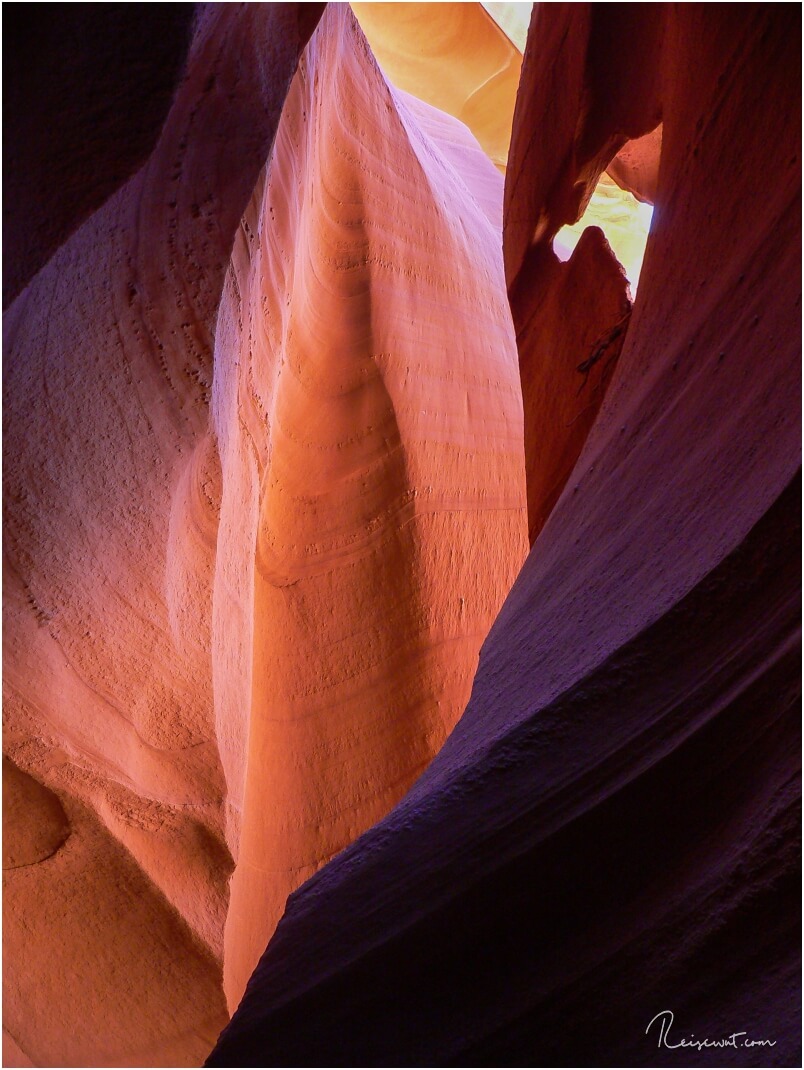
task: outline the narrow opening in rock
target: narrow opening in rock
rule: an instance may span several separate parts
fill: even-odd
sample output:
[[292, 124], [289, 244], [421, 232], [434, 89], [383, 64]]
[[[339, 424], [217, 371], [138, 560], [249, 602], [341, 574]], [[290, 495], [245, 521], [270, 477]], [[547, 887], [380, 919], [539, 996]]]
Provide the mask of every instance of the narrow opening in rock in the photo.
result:
[[569, 259], [586, 227], [597, 226], [603, 231], [610, 246], [623, 268], [630, 285], [632, 296], [636, 294], [647, 241], [653, 216], [653, 204], [642, 203], [630, 192], [621, 188], [605, 172], [592, 195], [585, 211], [577, 222], [563, 227], [555, 237], [553, 247], [560, 260], [565, 261]]

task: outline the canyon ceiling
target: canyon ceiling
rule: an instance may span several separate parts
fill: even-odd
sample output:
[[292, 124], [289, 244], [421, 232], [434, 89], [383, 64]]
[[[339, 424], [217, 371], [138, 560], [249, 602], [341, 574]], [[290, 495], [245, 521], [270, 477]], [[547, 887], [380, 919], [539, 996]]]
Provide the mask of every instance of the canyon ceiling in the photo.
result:
[[[800, 665], [801, 11], [795, 4], [291, 4], [7, 5], [4, 239], [3, 1060], [5, 1066], [790, 1066], [800, 1059]], [[674, 1038], [746, 1036], [768, 1045], [674, 1050], [646, 1027], [663, 1010], [675, 1013]]]

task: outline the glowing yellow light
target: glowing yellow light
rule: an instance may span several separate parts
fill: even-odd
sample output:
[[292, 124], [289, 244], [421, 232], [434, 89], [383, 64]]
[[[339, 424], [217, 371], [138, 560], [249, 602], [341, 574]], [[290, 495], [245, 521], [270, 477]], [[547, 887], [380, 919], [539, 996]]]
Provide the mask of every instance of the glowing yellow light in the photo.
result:
[[640, 273], [653, 213], [653, 205], [640, 203], [633, 195], [617, 186], [605, 173], [598, 184], [581, 219], [576, 223], [562, 228], [554, 240], [554, 251], [561, 260], [569, 259], [583, 232], [589, 225], [596, 225], [602, 229], [614, 253], [622, 265], [631, 287], [632, 294], [636, 293]]

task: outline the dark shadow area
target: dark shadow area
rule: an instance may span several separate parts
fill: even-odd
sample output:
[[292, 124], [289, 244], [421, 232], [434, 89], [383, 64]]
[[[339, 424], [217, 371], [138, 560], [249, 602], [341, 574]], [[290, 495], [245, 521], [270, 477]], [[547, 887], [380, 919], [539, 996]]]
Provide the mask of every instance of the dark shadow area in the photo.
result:
[[3, 239], [4, 243], [3, 308], [7, 307], [73, 231], [139, 168], [148, 156], [159, 135], [185, 61], [195, 9], [194, 3], [73, 4], [7, 4], [3, 20], [4, 48]]

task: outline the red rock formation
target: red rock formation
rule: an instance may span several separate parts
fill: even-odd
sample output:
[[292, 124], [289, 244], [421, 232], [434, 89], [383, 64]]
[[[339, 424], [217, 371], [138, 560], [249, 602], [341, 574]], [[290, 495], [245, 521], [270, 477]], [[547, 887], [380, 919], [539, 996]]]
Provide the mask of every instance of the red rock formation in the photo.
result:
[[[15, 301], [7, 315], [6, 446], [5, 749], [12, 759], [8, 838], [14, 867], [5, 873], [5, 1005], [10, 1059], [41, 1064], [191, 1064], [203, 1058], [225, 1020], [220, 972], [235, 1003], [291, 889], [392, 806], [439, 748], [467, 701], [480, 645], [526, 552], [521, 394], [501, 256], [502, 179], [462, 124], [388, 88], [346, 6], [329, 11], [289, 96], [269, 166], [262, 174], [296, 57], [318, 14], [317, 6], [224, 5], [201, 14], [181, 87], [150, 161], [77, 231]], [[237, 859], [224, 947], [223, 933], [233, 861]]]
[[[10, 1042], [3, 1055], [4, 1066], [197, 1065], [226, 1019], [216, 958], [180, 915], [170, 908], [145, 868], [77, 797], [60, 791], [62, 804], [38, 784], [35, 790], [55, 808], [64, 804], [71, 834], [54, 851], [14, 855], [25, 859], [4, 870], [4, 925], [3, 948], [4, 1026]], [[4, 843], [9, 829], [16, 848], [24, 829], [29, 831], [39, 815], [29, 810], [22, 816], [14, 809], [4, 816]], [[159, 833], [160, 809], [152, 805], [150, 834]], [[128, 815], [128, 820], [143, 823], [144, 802], [137, 798], [139, 813]], [[161, 839], [169, 843], [169, 833], [163, 829]]]
[[[573, 5], [542, 5], [531, 28], [508, 174], [505, 253], [510, 279], [523, 283], [532, 251], [578, 213], [597, 176], [622, 144], [664, 121], [655, 220], [629, 330], [605, 398], [572, 472], [486, 642], [468, 708], [440, 753], [398, 808], [297, 891], [209, 1065], [530, 1065], [768, 1065], [796, 1065], [800, 1057], [799, 987], [800, 521], [800, 12], [779, 5]], [[774, 1047], [670, 1050], [645, 1029], [665, 1007], [676, 1012], [675, 1036], [720, 1040], [739, 1030]]]
[[456, 117], [469, 127], [491, 160], [503, 171], [507, 161], [512, 119], [522, 60], [521, 52], [480, 3], [356, 3], [351, 5], [383, 70], [395, 86]]
[[512, 287], [511, 304], [517, 327], [525, 421], [525, 449], [530, 540], [532, 544], [545, 524], [572, 471], [596, 417], [623, 346], [631, 312], [627, 281], [600, 228], [588, 226], [568, 263], [561, 263], [547, 245], [539, 245]]
[[[577, 247], [568, 269], [556, 267], [551, 242], [564, 224], [573, 223], [581, 216], [605, 168], [610, 164], [621, 185], [640, 183], [651, 191], [662, 137], [655, 134], [661, 111], [655, 55], [661, 44], [666, 11], [659, 5], [644, 5], [605, 13], [591, 5], [582, 5], [570, 21], [537, 7], [523, 73], [524, 92], [519, 95], [511, 151], [511, 174], [506, 186], [505, 257], [520, 359], [526, 420], [529, 528], [531, 541], [535, 540], [571, 472], [600, 407], [625, 336], [629, 318], [628, 294], [614, 255], [596, 240], [594, 263], [588, 256], [593, 246]], [[625, 61], [611, 65], [610, 49], [614, 40]], [[632, 153], [622, 160], [614, 154]]]
[[[219, 316], [214, 414], [221, 451], [224, 494], [220, 523], [237, 537], [218, 547], [232, 576], [219, 611], [230, 624], [216, 636], [216, 662], [240, 662], [218, 721], [230, 731], [239, 715], [242, 728], [230, 758], [233, 767], [248, 749], [241, 846], [228, 917], [225, 962], [227, 995], [234, 1009], [292, 890], [391, 808], [440, 747], [466, 704], [480, 646], [526, 552], [517, 361], [499, 250], [502, 180], [463, 126], [388, 87], [346, 7], [329, 10], [307, 51], [287, 101], [270, 166], [244, 219]], [[238, 614], [231, 614], [232, 590], [240, 582]]]
[[[663, 71], [659, 59], [666, 29], [666, 7], [659, 4], [619, 5], [606, 12], [601, 6], [579, 4], [571, 20], [566, 5], [555, 5], [555, 12], [540, 5], [534, 12], [522, 73], [522, 84], [528, 91], [518, 94], [509, 160], [510, 174], [506, 184], [504, 253], [507, 279], [511, 285], [532, 244], [549, 241], [563, 224], [578, 220], [597, 180], [614, 156], [629, 142], [651, 132], [662, 119], [661, 87]], [[610, 61], [614, 50], [621, 59], [616, 65]]]
[[[505, 197], [504, 246], [523, 388], [531, 535], [535, 545], [486, 639], [468, 706], [434, 762], [424, 769], [465, 705], [478, 647], [525, 553], [523, 426], [514, 340], [501, 257], [501, 178], [462, 124], [388, 86], [346, 5], [331, 5], [287, 94], [321, 5], [211, 5], [196, 12], [186, 76], [142, 170], [131, 175], [157, 133], [171, 72], [142, 83], [150, 98], [138, 124], [69, 109], [56, 148], [66, 146], [64, 201], [46, 212], [46, 186], [18, 178], [12, 216], [46, 221], [12, 244], [11, 293], [37, 271], [5, 316], [4, 1062], [6, 1065], [197, 1065], [226, 1019], [278, 917], [287, 910], [210, 1065], [790, 1065], [799, 1057], [800, 15], [787, 5], [539, 5], [523, 70]], [[633, 310], [621, 271], [599, 232], [590, 231], [561, 265], [551, 244], [563, 225], [579, 218], [603, 170], [656, 208], [655, 224]], [[657, 1047], [646, 1026], [665, 1007], [677, 1013], [677, 1035], [717, 1038], [742, 1030], [775, 1045], [681, 1053]], [[475, 92], [483, 35], [467, 35], [478, 62], [444, 80], [466, 120], [499, 134], [505, 113]], [[132, 143], [98, 149], [97, 183], [80, 183], [82, 131], [130, 129]], [[182, 33], [169, 37], [157, 60], [178, 67]]]
[[[8, 838], [29, 861], [4, 872], [4, 1023], [18, 1056], [42, 1065], [191, 1064], [199, 1062], [226, 1018], [219, 970], [230, 859], [221, 828], [224, 786], [215, 739], [209, 638], [217, 504], [215, 451], [209, 447], [207, 402], [212, 370], [212, 332], [233, 236], [272, 141], [287, 87], [320, 7], [211, 7], [199, 15], [185, 78], [149, 162], [75, 233], [13, 303], [5, 319], [4, 748], [22, 772], [13, 774]], [[17, 825], [46, 811], [53, 837]], [[59, 848], [54, 810], [59, 804], [69, 820], [70, 836]]]
[[3, 761], [3, 869], [8, 870], [33, 865], [52, 857], [65, 842], [70, 832], [70, 826], [62, 805], [54, 794], [18, 768], [4, 756]]
[[624, 189], [632, 193], [638, 200], [651, 204], [655, 203], [662, 143], [662, 127], [660, 123], [654, 130], [627, 143], [607, 166], [607, 173]]

